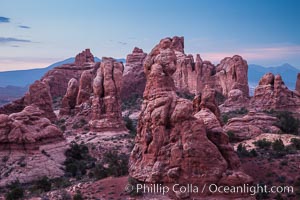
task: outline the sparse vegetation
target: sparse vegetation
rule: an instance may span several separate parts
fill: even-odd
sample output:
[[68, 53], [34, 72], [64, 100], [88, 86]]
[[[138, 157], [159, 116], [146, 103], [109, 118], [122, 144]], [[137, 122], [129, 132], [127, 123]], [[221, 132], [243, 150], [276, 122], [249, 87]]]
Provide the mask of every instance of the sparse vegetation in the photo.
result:
[[81, 119], [73, 124], [72, 128], [75, 129], [81, 128], [88, 124], [88, 122], [83, 118], [81, 118]]
[[285, 146], [282, 140], [280, 139], [276, 139], [272, 144], [272, 149], [277, 152], [281, 152], [285, 150]]
[[229, 140], [229, 142], [234, 142], [235, 138], [235, 136], [233, 132], [232, 131], [228, 131], [227, 133]]
[[196, 95], [185, 92], [177, 92], [175, 93], [179, 96], [178, 97], [190, 100], [192, 101], [194, 98], [195, 96]]
[[87, 170], [90, 166], [92, 166], [95, 161], [96, 160], [89, 155], [89, 151], [87, 146], [83, 144], [78, 144], [74, 142], [72, 142], [69, 149], [65, 152], [66, 157], [67, 157], [64, 163], [66, 167], [65, 170], [68, 176], [70, 176], [80, 178], [81, 176], [86, 174]]
[[127, 155], [123, 154], [119, 154], [115, 151], [109, 151], [104, 154], [102, 161], [95, 166], [89, 175], [90, 177], [94, 177], [97, 179], [101, 179], [109, 176], [113, 176], [117, 177], [120, 176], [127, 175], [128, 171], [128, 162], [129, 158]]
[[246, 149], [245, 145], [244, 145], [241, 143], [240, 143], [237, 148], [237, 153], [239, 156], [240, 157], [256, 157], [257, 155], [257, 153], [255, 149], [253, 149], [249, 151]]
[[15, 200], [22, 199], [24, 196], [24, 190], [21, 185], [19, 181], [18, 180], [14, 182], [9, 186], [8, 185], [9, 191], [5, 196], [6, 200]]
[[298, 135], [298, 130], [300, 125], [300, 121], [296, 118], [295, 118], [291, 112], [287, 111], [277, 111], [272, 109], [270, 110], [266, 110], [264, 111], [265, 113], [278, 118], [278, 122], [274, 124], [276, 126], [281, 129], [282, 132], [284, 133]]
[[142, 103], [142, 96], [138, 94], [132, 94], [130, 98], [128, 98], [124, 101], [122, 101], [122, 111], [129, 109], [140, 109], [140, 107]]
[[240, 116], [246, 115], [248, 112], [249, 111], [245, 108], [243, 107], [240, 109], [236, 110], [225, 113], [222, 113], [221, 118], [222, 118], [222, 122], [225, 124], [229, 121], [229, 119]]
[[84, 197], [83, 199], [82, 195], [80, 191], [77, 191], [73, 198], [73, 200], [84, 200]]
[[66, 125], [65, 124], [66, 120], [63, 118], [58, 120], [57, 120], [55, 124], [64, 132], [66, 129]]
[[300, 150], [300, 139], [294, 138], [291, 139], [292, 146], [296, 147], [295, 148], [295, 149]]
[[136, 135], [136, 130], [137, 122], [132, 120], [132, 119], [129, 118], [129, 116], [125, 116], [123, 119], [125, 122], [126, 128], [129, 130], [130, 136], [135, 137]]
[[255, 142], [252, 143], [259, 148], [264, 149], [269, 149], [271, 147], [272, 143], [273, 142], [268, 141], [264, 138], [265, 139], [255, 141]]

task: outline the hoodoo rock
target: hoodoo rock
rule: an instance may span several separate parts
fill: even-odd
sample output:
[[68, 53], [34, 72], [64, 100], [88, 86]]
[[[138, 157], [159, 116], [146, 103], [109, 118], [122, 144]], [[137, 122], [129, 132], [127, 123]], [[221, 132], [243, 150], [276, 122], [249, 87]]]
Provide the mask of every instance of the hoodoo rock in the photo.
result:
[[118, 130], [126, 130], [122, 117], [121, 112], [121, 104], [120, 93], [122, 81], [122, 75], [124, 68], [123, 64], [120, 62], [118, 62], [112, 58], [103, 58], [100, 67], [97, 71], [95, 79], [93, 81], [93, 90], [94, 96], [92, 100], [92, 119], [90, 122], [91, 129], [95, 131]]
[[[144, 69], [147, 79], [141, 114], [139, 120], [136, 139], [136, 143], [131, 153], [129, 174], [134, 178], [144, 182], [153, 183], [195, 183], [199, 184], [208, 183], [215, 183], [238, 184], [249, 182], [251, 178], [239, 171], [239, 161], [236, 156], [231, 158], [233, 151], [225, 149], [229, 146], [225, 133], [211, 141], [207, 135], [207, 128], [204, 122], [201, 118], [197, 119], [193, 114], [193, 103], [188, 100], [180, 98], [176, 95], [174, 82], [172, 76], [176, 70], [177, 57], [176, 56], [176, 49], [173, 49], [173, 39], [169, 38], [165, 38], [156, 46], [146, 58], [144, 64]], [[211, 112], [212, 116], [218, 121], [214, 114]], [[236, 175], [241, 173], [241, 176]], [[226, 173], [230, 171], [233, 173]], [[227, 175], [232, 174], [232, 176]]]
[[216, 90], [220, 94], [221, 94], [229, 99], [224, 106], [229, 107], [233, 105], [236, 107], [241, 107], [243, 103], [249, 102], [248, 72], [248, 66], [246, 61], [240, 56], [236, 55], [232, 57], [228, 57], [224, 59], [215, 67], [211, 62], [207, 61], [203, 61], [199, 54], [196, 55], [196, 62], [192, 55], [186, 55], [183, 51], [184, 43], [183, 37], [174, 37], [171, 45], [174, 50], [176, 57], [176, 70], [172, 77], [173, 77], [176, 88], [179, 93], [188, 93], [197, 95], [203, 90], [206, 85], [208, 85]]
[[94, 63], [94, 57], [92, 53], [91, 54], [90, 49], [87, 49], [83, 51], [77, 55], [76, 54], [75, 61], [75, 65], [76, 65], [80, 66], [85, 64], [86, 63], [92, 63], [90, 62]]
[[220, 86], [221, 86], [223, 95], [228, 96], [229, 92], [234, 89], [238, 89], [242, 92], [244, 97], [249, 97], [248, 75], [248, 67], [247, 63], [241, 56], [235, 55], [236, 56], [224, 58], [216, 68]]
[[24, 101], [24, 105], [26, 106], [30, 105], [34, 105], [38, 107], [40, 110], [44, 111], [44, 116], [51, 120], [51, 121], [55, 121], [56, 120], [56, 116], [53, 111], [52, 104], [52, 97], [50, 93], [50, 89], [48, 85], [47, 84], [43, 82], [38, 80], [39, 81], [35, 81], [31, 86], [30, 84], [29, 91], [25, 94]]
[[259, 82], [259, 85], [256, 87], [253, 98], [251, 101], [251, 105], [257, 109], [260, 110], [268, 110], [272, 109], [290, 111], [295, 112], [293, 111], [299, 110], [300, 106], [300, 97], [298, 93], [293, 91], [290, 91], [284, 83], [280, 75], [278, 75], [274, 76], [272, 73], [268, 73], [263, 76]]
[[[44, 117], [44, 111], [40, 109], [35, 105], [26, 106], [21, 112], [8, 115], [0, 114], [0, 154], [1, 158], [7, 157], [6, 161], [0, 167], [0, 187], [18, 179], [21, 182], [27, 182], [35, 180], [43, 176], [56, 177], [63, 175], [62, 165], [65, 158], [64, 154], [65, 146], [65, 141], [63, 137], [63, 133], [54, 125], [53, 125], [49, 119]], [[44, 154], [40, 151], [44, 150]]]
[[89, 70], [93, 69], [97, 67], [97, 63], [94, 63], [94, 57], [91, 53], [89, 49], [88, 49], [78, 54], [75, 59], [75, 63], [67, 64], [57, 67], [49, 71], [43, 76], [41, 80], [48, 84], [50, 88], [50, 92], [53, 98], [62, 97], [65, 95], [68, 85], [69, 80], [73, 78], [80, 80], [81, 75], [85, 70]]
[[60, 115], [67, 115], [71, 114], [71, 110], [74, 109], [75, 109], [78, 92], [79, 88], [78, 81], [74, 78], [73, 78], [69, 80], [67, 91], [64, 97], [63, 97], [60, 111]]
[[135, 47], [132, 53], [127, 55], [126, 62], [125, 70], [123, 76], [123, 82], [121, 90], [121, 96], [122, 100], [125, 100], [130, 98], [134, 96], [142, 96], [144, 91], [146, 82], [146, 78], [143, 69], [143, 62], [147, 54], [143, 52], [143, 50], [136, 47]]
[[79, 105], [89, 100], [90, 96], [91, 95], [93, 91], [92, 88], [93, 74], [91, 70], [86, 70], [88, 71], [84, 71], [81, 75], [79, 85], [79, 89], [77, 98], [76, 102], [78, 106]]

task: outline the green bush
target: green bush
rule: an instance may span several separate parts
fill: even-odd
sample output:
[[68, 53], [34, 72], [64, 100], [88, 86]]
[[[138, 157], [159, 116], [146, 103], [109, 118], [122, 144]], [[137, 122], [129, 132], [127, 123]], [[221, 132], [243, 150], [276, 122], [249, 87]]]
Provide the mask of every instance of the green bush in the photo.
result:
[[81, 119], [73, 124], [72, 128], [75, 129], [81, 128], [85, 126], [85, 125], [89, 123], [83, 118], [81, 118]]
[[280, 139], [276, 139], [272, 144], [272, 149], [277, 152], [281, 152], [285, 150], [285, 146], [282, 140]]
[[51, 182], [48, 178], [48, 177], [45, 176], [40, 179], [41, 180], [36, 181], [35, 186], [35, 188], [43, 192], [47, 192], [51, 190], [52, 186]]
[[298, 131], [299, 125], [300, 124], [298, 119], [294, 118], [290, 112], [286, 111], [279, 111], [281, 112], [277, 112], [276, 117], [277, 117], [279, 121], [276, 123], [274, 124], [278, 127], [284, 132], [289, 134], [293, 134], [298, 135]]
[[73, 176], [73, 177], [77, 176], [78, 178], [86, 174], [87, 169], [91, 166], [92, 166], [95, 160], [96, 159], [92, 158], [89, 154], [89, 151], [87, 146], [83, 144], [78, 144], [74, 142], [72, 142], [69, 149], [65, 152], [66, 158], [65, 162], [64, 163], [66, 167], [65, 170], [67, 174]]
[[107, 172], [109, 176], [120, 176], [127, 175], [128, 173], [128, 164], [129, 158], [127, 155], [123, 154], [119, 154], [115, 151], [109, 151], [104, 154], [103, 162], [106, 164], [108, 164], [108, 167]]
[[300, 139], [294, 138], [292, 138], [291, 141], [292, 145], [298, 150], [300, 150]]
[[136, 136], [136, 122], [134, 122], [131, 118], [130, 120], [129, 116], [125, 116], [123, 119], [125, 122], [126, 128], [128, 129], [131, 136], [134, 137]]
[[259, 148], [264, 149], [269, 149], [271, 147], [272, 143], [273, 142], [268, 141], [264, 138], [265, 139], [255, 141], [255, 142], [252, 143]]
[[6, 200], [15, 200], [22, 199], [24, 196], [24, 190], [21, 186], [19, 182], [20, 181], [16, 181], [12, 183], [9, 187], [10, 190], [9, 191], [5, 196]]
[[84, 198], [82, 196], [80, 191], [77, 191], [73, 198], [73, 200], [84, 200]]
[[257, 153], [255, 149], [253, 149], [250, 151], [247, 150], [245, 146], [246, 145], [244, 145], [241, 143], [240, 143], [237, 148], [237, 153], [239, 157], [256, 157], [257, 155]]
[[229, 142], [234, 142], [235, 138], [235, 134], [231, 131], [228, 131], [227, 133], [229, 140]]
[[243, 107], [240, 109], [236, 109], [238, 110], [231, 111], [224, 113], [222, 113], [221, 117], [222, 119], [222, 121], [225, 125], [229, 120], [229, 119], [240, 116], [246, 115], [248, 112], [249, 111], [245, 108]]

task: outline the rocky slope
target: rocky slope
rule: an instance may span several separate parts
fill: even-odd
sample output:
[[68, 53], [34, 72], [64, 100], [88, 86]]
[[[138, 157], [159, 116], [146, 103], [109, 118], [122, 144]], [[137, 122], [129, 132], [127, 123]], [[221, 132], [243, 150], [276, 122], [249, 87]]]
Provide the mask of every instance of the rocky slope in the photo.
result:
[[43, 176], [47, 176], [53, 178], [63, 175], [62, 164], [65, 158], [64, 153], [66, 143], [63, 137], [63, 133], [54, 125], [52, 124], [50, 120], [44, 117], [44, 111], [40, 110], [36, 105], [25, 106], [23, 111], [8, 115], [0, 114], [0, 153], [2, 160], [0, 167], [0, 186], [6, 185], [18, 179], [21, 182], [29, 182], [37, 179]]

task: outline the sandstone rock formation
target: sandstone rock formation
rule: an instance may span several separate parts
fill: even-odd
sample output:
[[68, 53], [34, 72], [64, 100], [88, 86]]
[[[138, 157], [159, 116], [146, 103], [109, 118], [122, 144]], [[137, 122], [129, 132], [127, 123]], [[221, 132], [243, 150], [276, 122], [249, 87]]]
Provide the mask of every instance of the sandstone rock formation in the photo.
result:
[[[233, 170], [239, 169], [240, 165], [241, 165], [238, 157], [234, 151], [233, 147], [230, 145], [228, 137], [223, 131], [223, 128], [221, 127], [220, 112], [217, 103], [215, 99], [215, 90], [210, 88], [206, 86], [200, 96], [196, 97], [193, 102], [194, 105], [195, 117], [200, 120], [203, 120], [205, 126], [208, 139], [213, 142], [226, 160], [230, 169], [235, 169]], [[201, 99], [199, 102], [199, 98]]]
[[78, 82], [75, 78], [73, 78], [69, 80], [67, 91], [64, 97], [63, 97], [60, 111], [60, 115], [67, 115], [71, 114], [71, 110], [74, 109], [75, 109], [77, 96], [78, 94], [79, 87]]
[[[174, 41], [170, 37], [160, 41], [146, 58], [144, 64], [144, 69], [147, 79], [142, 110], [139, 120], [135, 146], [131, 153], [129, 175], [141, 181], [152, 183], [198, 183], [196, 184], [212, 183], [239, 184], [249, 182], [251, 178], [239, 171], [239, 160], [233, 157], [233, 152], [228, 143], [228, 139], [226, 135], [214, 136], [211, 141], [206, 133], [210, 128], [206, 126], [202, 119], [197, 119], [193, 114], [193, 105], [190, 101], [180, 98], [176, 95], [174, 82], [172, 76], [176, 70], [177, 57], [173, 45]], [[210, 111], [215, 120], [218, 121], [213, 113]], [[232, 170], [232, 175], [225, 174]]]
[[44, 111], [44, 116], [51, 120], [52, 122], [56, 120], [56, 116], [53, 111], [52, 104], [52, 95], [51, 97], [49, 86], [43, 82], [38, 80], [39, 81], [35, 81], [31, 86], [30, 84], [29, 90], [25, 95], [24, 100], [24, 104], [25, 106], [32, 105], [36, 105], [40, 110]]
[[143, 50], [136, 47], [133, 50], [132, 54], [128, 54], [126, 59], [126, 63], [125, 70], [123, 76], [123, 82], [121, 90], [121, 96], [122, 100], [127, 100], [136, 96], [140, 96], [141, 97], [144, 91], [146, 82], [146, 78], [143, 69], [143, 62], [147, 54], [143, 52]]
[[[5, 162], [0, 165], [0, 186], [5, 185], [17, 179], [18, 179], [22, 182], [28, 182], [34, 180], [43, 176], [56, 177], [63, 175], [62, 165], [64, 158], [65, 141], [62, 132], [46, 118], [44, 116], [44, 112], [35, 105], [25, 107], [21, 112], [8, 115], [0, 114], [0, 154], [1, 158], [6, 157]], [[44, 149], [43, 154], [41, 151]]]
[[76, 54], [75, 61], [75, 65], [76, 65], [80, 66], [85, 64], [86, 63], [94, 63], [94, 57], [92, 53], [91, 54], [90, 49], [87, 49], [83, 51], [77, 55]]
[[229, 92], [234, 89], [238, 89], [242, 92], [245, 97], [249, 97], [248, 75], [248, 67], [247, 63], [241, 56], [235, 55], [236, 56], [224, 58], [216, 68], [217, 74], [219, 80], [219, 84], [221, 85], [223, 95], [228, 96]]
[[290, 91], [284, 83], [280, 75], [278, 75], [274, 76], [272, 73], [268, 73], [263, 76], [259, 82], [259, 84], [256, 88], [254, 94], [250, 104], [258, 110], [268, 110], [272, 109], [290, 111], [294, 112], [300, 109], [300, 98], [299, 93], [292, 91]]
[[206, 84], [215, 89], [219, 96], [222, 95], [228, 99], [223, 106], [222, 110], [236, 109], [243, 107], [247, 107], [249, 100], [248, 73], [248, 66], [246, 61], [242, 57], [237, 55], [225, 58], [215, 67], [211, 62], [202, 60], [199, 54], [196, 55], [196, 60], [195, 62], [193, 56], [184, 54], [184, 49], [183, 38], [175, 37], [174, 36], [172, 44], [176, 44], [176, 48], [173, 48], [175, 52], [177, 60], [176, 69], [175, 73], [172, 75], [178, 92], [181, 93], [199, 94], [205, 88]]
[[233, 139], [237, 141], [251, 139], [261, 134], [266, 133], [277, 133], [281, 130], [280, 129], [273, 125], [279, 120], [275, 117], [273, 117], [263, 113], [252, 111], [251, 110], [248, 114], [242, 117], [238, 117], [230, 119], [229, 119], [228, 123], [224, 126], [224, 131], [227, 132], [231, 132]]
[[93, 90], [94, 96], [92, 102], [92, 119], [89, 123], [93, 131], [118, 130], [126, 130], [122, 117], [121, 112], [121, 104], [120, 93], [122, 81], [122, 75], [124, 68], [123, 64], [117, 61], [112, 58], [103, 58], [100, 67], [97, 71], [96, 77], [93, 81]]
[[86, 50], [81, 53], [77, 55], [75, 59], [75, 63], [69, 64], [65, 64], [61, 66], [55, 68], [49, 71], [43, 76], [41, 80], [49, 85], [50, 89], [50, 92], [53, 98], [62, 97], [65, 95], [68, 85], [69, 79], [74, 78], [78, 80], [80, 79], [81, 75], [85, 70], [89, 70], [93, 69], [97, 67], [97, 63], [94, 63], [94, 58], [92, 54], [91, 54], [89, 50]]
[[79, 84], [79, 88], [78, 95], [76, 100], [76, 104], [79, 105], [83, 103], [84, 102], [88, 101], [93, 91], [92, 90], [93, 72], [90, 70], [85, 70], [81, 75]]

